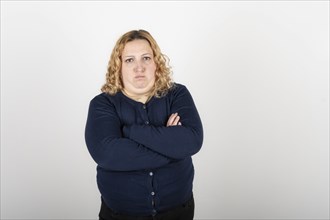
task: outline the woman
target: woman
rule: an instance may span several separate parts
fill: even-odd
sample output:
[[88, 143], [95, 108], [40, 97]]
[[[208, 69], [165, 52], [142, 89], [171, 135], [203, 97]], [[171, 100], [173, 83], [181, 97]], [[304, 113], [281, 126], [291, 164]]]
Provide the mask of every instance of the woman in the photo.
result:
[[201, 149], [203, 138], [203, 131], [200, 117], [190, 94], [185, 86], [174, 83], [170, 77], [171, 72], [166, 59], [153, 37], [145, 30], [133, 30], [120, 37], [113, 50], [110, 59], [106, 76], [106, 82], [102, 88], [102, 93], [93, 98], [90, 103], [85, 133], [86, 144], [91, 155], [97, 164], [97, 181], [102, 203], [99, 218], [108, 220], [135, 219], [192, 220], [194, 215], [194, 203], [192, 187], [194, 172], [191, 156], [197, 153]]

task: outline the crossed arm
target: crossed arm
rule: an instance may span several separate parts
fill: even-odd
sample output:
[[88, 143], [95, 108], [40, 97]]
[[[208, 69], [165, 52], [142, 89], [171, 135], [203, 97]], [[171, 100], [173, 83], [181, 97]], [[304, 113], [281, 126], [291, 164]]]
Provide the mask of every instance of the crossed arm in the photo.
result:
[[87, 121], [85, 131], [85, 139], [87, 147], [94, 161], [101, 167], [108, 170], [119, 171], [130, 171], [156, 168], [163, 166], [171, 162], [171, 159], [164, 156], [147, 148], [141, 144], [127, 138], [123, 137], [121, 129], [122, 125], [116, 113], [114, 106], [105, 97], [99, 96], [90, 101], [90, 103]]
[[[186, 102], [177, 97], [172, 107], [173, 111], [177, 112], [170, 115], [165, 126], [140, 125], [122, 126], [114, 107], [105, 97], [99, 97], [91, 101], [88, 116], [85, 133], [86, 144], [91, 155], [97, 164], [102, 167], [109, 170], [126, 171], [149, 169], [158, 168], [179, 159], [183, 159], [194, 154], [200, 149], [202, 141], [202, 129], [200, 119], [191, 98]], [[192, 112], [194, 117], [190, 118]]]
[[167, 157], [176, 160], [184, 159], [193, 155], [199, 151], [202, 145], [203, 139], [203, 130], [201, 121], [193, 100], [188, 90], [183, 86], [181, 86], [173, 92], [171, 106], [171, 111], [175, 113], [169, 116], [166, 126], [140, 125], [135, 124], [131, 125], [127, 125], [123, 127], [123, 136], [135, 141], [141, 144], [149, 149]]

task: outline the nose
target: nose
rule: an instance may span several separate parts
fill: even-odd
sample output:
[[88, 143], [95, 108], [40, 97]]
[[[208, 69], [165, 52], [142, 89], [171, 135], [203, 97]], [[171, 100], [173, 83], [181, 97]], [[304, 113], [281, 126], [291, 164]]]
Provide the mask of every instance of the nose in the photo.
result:
[[143, 72], [145, 69], [144, 65], [141, 61], [137, 61], [135, 67], [134, 68], [135, 72]]

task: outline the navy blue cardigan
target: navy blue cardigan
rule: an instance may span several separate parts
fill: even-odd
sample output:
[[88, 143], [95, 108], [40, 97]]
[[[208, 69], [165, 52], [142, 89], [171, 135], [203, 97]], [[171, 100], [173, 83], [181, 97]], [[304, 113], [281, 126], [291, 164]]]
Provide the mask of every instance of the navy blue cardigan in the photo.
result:
[[[97, 183], [102, 197], [107, 206], [119, 213], [142, 216], [151, 215], [168, 210], [190, 199], [192, 195], [192, 187], [194, 172], [191, 156], [195, 154], [200, 150], [203, 140], [203, 130], [200, 118], [192, 97], [186, 87], [180, 84], [176, 84], [163, 98], [153, 97], [145, 104], [132, 100], [120, 92], [112, 96], [104, 93], [98, 95], [91, 100], [88, 115], [85, 132], [85, 139], [90, 154], [97, 164]], [[175, 126], [165, 127], [170, 114], [178, 112], [182, 126]]]

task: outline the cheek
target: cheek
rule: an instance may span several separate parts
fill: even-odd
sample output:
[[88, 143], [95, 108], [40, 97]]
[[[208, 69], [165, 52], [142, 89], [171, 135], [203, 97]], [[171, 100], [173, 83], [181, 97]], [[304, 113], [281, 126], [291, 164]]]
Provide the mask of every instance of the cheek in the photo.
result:
[[153, 71], [150, 71], [149, 74], [149, 78], [154, 80], [156, 78], [156, 74], [154, 69]]
[[122, 67], [121, 70], [121, 74], [124, 79], [124, 77], [127, 78], [131, 75], [132, 75], [130, 68], [124, 67]]
[[156, 77], [156, 66], [154, 65], [149, 68], [149, 73], [151, 77]]
[[129, 81], [129, 75], [127, 71], [123, 70], [121, 72], [121, 79], [124, 84], [125, 84], [125, 82]]

